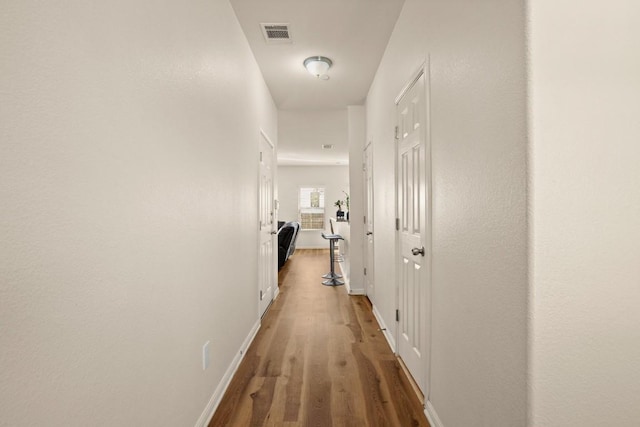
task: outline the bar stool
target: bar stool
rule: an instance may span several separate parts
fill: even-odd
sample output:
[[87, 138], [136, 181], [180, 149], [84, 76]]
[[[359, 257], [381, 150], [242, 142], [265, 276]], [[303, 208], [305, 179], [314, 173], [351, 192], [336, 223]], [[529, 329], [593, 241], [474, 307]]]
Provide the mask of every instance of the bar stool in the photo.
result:
[[326, 234], [322, 231], [322, 236], [324, 239], [329, 240], [330, 246], [330, 272], [322, 276], [324, 278], [328, 280], [323, 281], [322, 284], [328, 286], [335, 286], [344, 285], [344, 281], [338, 279], [342, 278], [342, 275], [335, 273], [334, 265], [335, 261], [335, 243], [339, 240], [344, 240], [342, 236], [337, 234]]
[[[344, 258], [340, 252], [339, 247], [339, 243], [336, 241], [334, 245], [335, 255], [333, 256], [335, 256], [334, 260], [339, 262], [343, 262]], [[335, 220], [332, 218], [330, 218], [329, 221], [331, 234], [337, 234], [335, 231], [334, 224]]]

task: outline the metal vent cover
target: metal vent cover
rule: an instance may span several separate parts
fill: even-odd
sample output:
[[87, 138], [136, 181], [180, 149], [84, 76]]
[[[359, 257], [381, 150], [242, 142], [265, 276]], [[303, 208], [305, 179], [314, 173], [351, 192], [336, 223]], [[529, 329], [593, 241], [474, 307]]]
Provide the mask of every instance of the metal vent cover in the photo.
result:
[[292, 43], [290, 28], [288, 23], [261, 23], [260, 26], [264, 37], [266, 42], [270, 44], [273, 43]]

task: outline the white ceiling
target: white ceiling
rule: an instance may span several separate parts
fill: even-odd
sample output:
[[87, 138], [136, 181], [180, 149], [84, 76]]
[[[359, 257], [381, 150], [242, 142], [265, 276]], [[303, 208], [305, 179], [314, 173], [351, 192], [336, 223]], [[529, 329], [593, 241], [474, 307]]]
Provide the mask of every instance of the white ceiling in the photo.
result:
[[[304, 110], [281, 110], [278, 115], [278, 165], [348, 165], [348, 120], [346, 108], [337, 110]], [[323, 144], [333, 144], [333, 149], [322, 149]]]
[[[346, 113], [347, 105], [362, 105], [403, 4], [403, 0], [230, 0], [271, 93], [279, 110], [309, 111], [342, 109]], [[295, 152], [298, 157], [308, 157], [298, 164], [311, 164], [317, 156], [317, 147], [308, 141], [297, 145], [297, 141], [311, 134], [303, 128], [299, 133], [280, 127], [279, 132], [279, 153]], [[266, 44], [259, 23], [289, 23], [293, 43], [288, 44]], [[305, 58], [316, 55], [327, 56], [334, 62], [329, 72], [330, 80], [320, 80], [308, 73], [302, 65]], [[344, 159], [348, 157], [346, 144], [338, 144], [334, 157]], [[305, 146], [315, 151], [307, 152]], [[322, 163], [327, 164], [329, 159], [325, 158]]]

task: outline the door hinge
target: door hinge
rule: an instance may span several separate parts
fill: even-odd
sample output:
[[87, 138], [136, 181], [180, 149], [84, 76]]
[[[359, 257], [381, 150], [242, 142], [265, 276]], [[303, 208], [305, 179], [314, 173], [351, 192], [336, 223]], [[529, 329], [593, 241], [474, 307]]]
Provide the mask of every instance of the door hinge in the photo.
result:
[[396, 322], [399, 322], [400, 318], [399, 313], [399, 309], [396, 309]]
[[394, 136], [396, 140], [399, 140], [399, 127], [397, 126], [395, 126], [395, 136]]
[[400, 220], [401, 219], [397, 218], [395, 220], [395, 226], [397, 231], [401, 230], [400, 229]]
[[363, 216], [363, 223], [366, 224], [366, 216]]
[[264, 299], [263, 298], [263, 292], [264, 291], [260, 290], [260, 300]]
[[262, 162], [263, 160], [263, 152], [260, 152], [259, 155], [259, 161]]
[[365, 267], [364, 269], [364, 275], [368, 274], [367, 273], [367, 269]]

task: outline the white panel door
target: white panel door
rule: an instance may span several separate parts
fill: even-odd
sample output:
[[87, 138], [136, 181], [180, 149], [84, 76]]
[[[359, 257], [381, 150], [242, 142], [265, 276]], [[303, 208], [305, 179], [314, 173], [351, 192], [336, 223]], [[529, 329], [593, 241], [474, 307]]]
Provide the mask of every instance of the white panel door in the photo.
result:
[[373, 173], [372, 146], [370, 142], [365, 149], [363, 158], [364, 192], [364, 209], [365, 213], [364, 218], [365, 227], [364, 246], [364, 262], [365, 266], [364, 271], [365, 290], [370, 299], [374, 300], [374, 249], [373, 226]]
[[265, 135], [261, 133], [260, 145], [259, 180], [259, 269], [259, 315], [263, 316], [265, 312], [275, 297], [275, 289], [277, 285], [277, 271], [274, 247], [275, 243], [274, 182], [274, 146]]
[[429, 264], [430, 256], [429, 211], [430, 181], [429, 158], [427, 143], [427, 122], [425, 76], [422, 72], [397, 102], [397, 126], [396, 130], [397, 156], [397, 169], [398, 254], [397, 258], [398, 284], [398, 353], [411, 373], [423, 393], [428, 396], [427, 384], [428, 350], [428, 312], [430, 301], [430, 279]]

